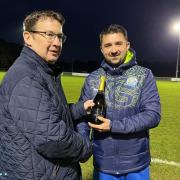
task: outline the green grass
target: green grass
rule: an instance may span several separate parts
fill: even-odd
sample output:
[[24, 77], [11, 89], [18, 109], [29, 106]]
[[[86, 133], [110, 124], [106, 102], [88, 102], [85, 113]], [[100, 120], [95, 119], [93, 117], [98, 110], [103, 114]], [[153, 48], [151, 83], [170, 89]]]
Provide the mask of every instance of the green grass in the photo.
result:
[[[162, 107], [162, 116], [160, 124], [157, 128], [151, 130], [150, 136], [151, 142], [151, 154], [153, 158], [157, 158], [170, 161], [180, 162], [180, 103], [180, 83], [176, 82], [161, 81], [157, 81], [157, 84], [160, 95]], [[180, 167], [177, 167], [163, 164], [159, 164], [151, 163], [150, 169], [151, 175], [151, 180], [180, 180]], [[62, 76], [62, 82], [64, 89], [68, 102], [75, 102], [78, 100], [82, 86], [84, 81], [84, 77]], [[81, 164], [84, 180], [92, 180], [93, 165], [92, 164], [92, 157], [85, 163]], [[0, 72], [0, 81], [2, 76]]]
[[[161, 159], [165, 159], [169, 161], [171, 161], [180, 162], [180, 107], [180, 82], [157, 81], [157, 84], [160, 96], [162, 108], [162, 115], [160, 125], [156, 128], [151, 130], [151, 151], [152, 157]], [[151, 174], [152, 180], [176, 180], [180, 179], [180, 167], [176, 167], [167, 165], [153, 164], [152, 162], [151, 170]]]
[[180, 83], [176, 82], [172, 82], [158, 81], [157, 83], [160, 95], [162, 108], [162, 115], [161, 122], [158, 128], [151, 130], [151, 149], [152, 155], [153, 157], [157, 157], [161, 159], [165, 159], [173, 161], [177, 161], [180, 162], [180, 134], [179, 136], [180, 128]]
[[63, 88], [66, 95], [67, 101], [70, 102], [75, 102], [79, 99], [80, 91], [81, 93], [81, 88], [83, 85], [85, 79], [84, 77], [72, 76], [62, 76], [62, 80], [61, 78], [62, 82]]

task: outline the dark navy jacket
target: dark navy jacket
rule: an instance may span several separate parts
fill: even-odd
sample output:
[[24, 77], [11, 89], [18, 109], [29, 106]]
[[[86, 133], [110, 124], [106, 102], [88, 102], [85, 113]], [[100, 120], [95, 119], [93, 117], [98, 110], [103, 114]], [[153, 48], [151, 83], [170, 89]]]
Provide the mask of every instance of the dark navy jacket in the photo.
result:
[[[156, 127], [159, 123], [160, 119], [160, 101], [155, 80], [150, 70], [137, 65], [135, 57], [135, 52], [131, 49], [132, 56], [129, 62], [122, 64], [117, 67], [112, 67], [103, 60], [101, 67], [89, 75], [85, 82], [80, 99], [82, 100], [93, 99], [97, 93], [100, 80], [100, 75], [105, 74], [107, 77], [105, 91], [105, 98], [107, 107], [106, 112], [106, 118], [111, 119], [111, 132], [99, 132], [94, 130], [92, 135], [93, 143], [94, 165], [95, 168], [103, 172], [114, 174], [124, 174], [140, 170], [148, 166], [150, 162], [149, 137], [149, 129]], [[89, 136], [89, 126], [83, 121], [77, 125], [77, 130], [85, 136]]]
[[58, 65], [49, 65], [33, 51], [27, 47], [24, 47], [19, 57], [8, 71], [0, 87], [0, 165], [1, 179], [16, 180], [48, 180], [52, 179], [65, 180], [76, 180], [80, 179], [80, 169], [78, 161], [82, 159], [86, 159], [89, 155], [91, 149], [89, 141], [73, 130], [74, 126], [72, 120], [72, 116], [75, 120], [86, 113], [83, 107], [83, 101], [69, 107], [64, 96], [59, 78], [59, 70]]

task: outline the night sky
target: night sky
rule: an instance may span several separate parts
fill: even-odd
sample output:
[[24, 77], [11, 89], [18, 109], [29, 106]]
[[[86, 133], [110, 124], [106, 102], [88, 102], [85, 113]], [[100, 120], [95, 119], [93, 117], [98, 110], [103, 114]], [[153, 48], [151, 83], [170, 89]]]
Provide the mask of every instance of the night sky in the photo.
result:
[[167, 62], [176, 64], [178, 40], [178, 33], [172, 30], [172, 25], [174, 21], [180, 20], [180, 0], [88, 0], [22, 0], [24, 1], [18, 0], [5, 0], [0, 2], [0, 19], [1, 23], [0, 32], [0, 39], [4, 39], [5, 41], [23, 44], [22, 35], [22, 21], [27, 14], [33, 10], [51, 9], [53, 10], [62, 12], [66, 20], [64, 31], [68, 38], [63, 47], [62, 59], [71, 61], [76, 59], [83, 61], [95, 60], [100, 61], [102, 56], [99, 50], [99, 34], [104, 27], [110, 24], [114, 24], [114, 23], [123, 25], [128, 31], [129, 36], [129, 40], [131, 43], [131, 47], [136, 50], [138, 61], [149, 62], [160, 62], [165, 63]]

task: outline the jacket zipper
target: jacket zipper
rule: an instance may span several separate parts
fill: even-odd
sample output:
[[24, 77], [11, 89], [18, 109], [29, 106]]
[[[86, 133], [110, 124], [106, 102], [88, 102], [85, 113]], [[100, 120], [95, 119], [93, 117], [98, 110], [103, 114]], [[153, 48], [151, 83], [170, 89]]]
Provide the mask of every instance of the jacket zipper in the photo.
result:
[[[117, 80], [117, 77], [116, 76], [114, 77], [114, 100], [113, 100], [114, 104], [113, 105], [115, 110], [115, 105], [116, 105], [116, 97], [115, 96], [116, 96], [116, 80]], [[116, 152], [116, 154], [118, 154], [118, 147], [116, 143], [114, 148], [115, 148], [115, 152]], [[117, 164], [117, 159], [115, 160], [115, 164]], [[118, 171], [115, 170], [116, 171], [116, 174], [119, 174]], [[113, 114], [115, 114], [114, 112]], [[114, 69], [115, 70], [115, 68]], [[115, 166], [117, 166], [115, 165]]]
[[[52, 180], [55, 180], [57, 176], [58, 172], [60, 168], [60, 165], [55, 165], [53, 169], [52, 176]], [[53, 75], [52, 78], [53, 81], [55, 94], [57, 94], [58, 97], [57, 91], [56, 80], [56, 79]]]

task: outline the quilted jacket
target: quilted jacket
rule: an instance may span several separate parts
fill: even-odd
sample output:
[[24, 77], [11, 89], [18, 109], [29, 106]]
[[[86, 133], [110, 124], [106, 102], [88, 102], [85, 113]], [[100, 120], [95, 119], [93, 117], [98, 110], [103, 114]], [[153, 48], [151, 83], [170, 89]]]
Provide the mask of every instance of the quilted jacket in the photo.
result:
[[[124, 174], [140, 170], [148, 166], [150, 162], [149, 135], [149, 129], [156, 127], [159, 123], [160, 119], [160, 101], [155, 80], [150, 70], [146, 68], [137, 65], [135, 53], [134, 49], [129, 49], [132, 55], [127, 61], [127, 63], [122, 64], [117, 67], [113, 67], [103, 61], [100, 68], [91, 73], [87, 78], [84, 85], [80, 99], [80, 100], [93, 99], [97, 93], [101, 75], [106, 75], [105, 99], [106, 101], [106, 118], [111, 119], [111, 128], [110, 132], [99, 132], [94, 130], [92, 134], [94, 162], [94, 167], [98, 170], [106, 173], [115, 174]], [[82, 118], [82, 122], [77, 125], [77, 128], [83, 135], [88, 137], [90, 131], [87, 123]]]
[[59, 78], [59, 70], [58, 65], [51, 65], [46, 62], [28, 47], [24, 47], [19, 57], [8, 71], [0, 87], [0, 179], [15, 180], [49, 180], [53, 179], [64, 180], [76, 180], [80, 179], [81, 173], [78, 161], [82, 159], [86, 159], [90, 154], [91, 148], [89, 141], [73, 130], [74, 128], [72, 118], [76, 119], [85, 114], [85, 111], [83, 107], [83, 102], [69, 106], [66, 101]]

